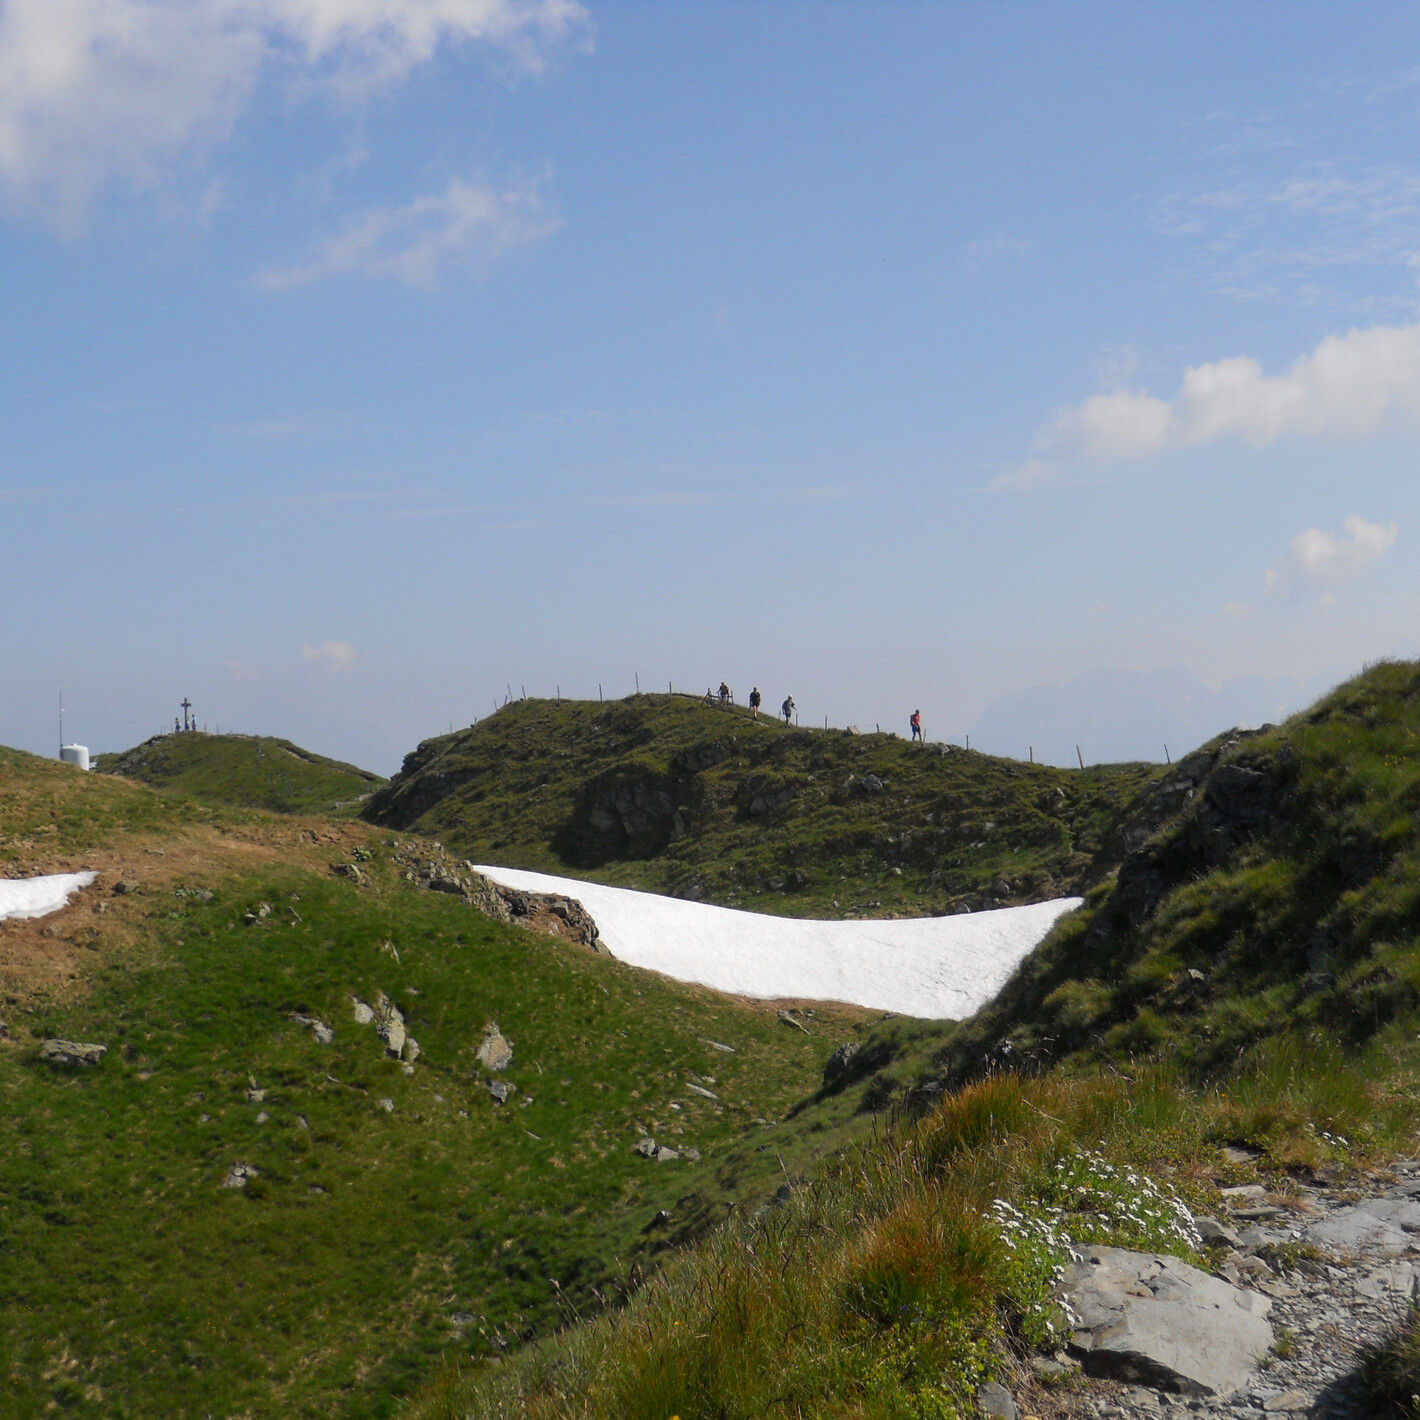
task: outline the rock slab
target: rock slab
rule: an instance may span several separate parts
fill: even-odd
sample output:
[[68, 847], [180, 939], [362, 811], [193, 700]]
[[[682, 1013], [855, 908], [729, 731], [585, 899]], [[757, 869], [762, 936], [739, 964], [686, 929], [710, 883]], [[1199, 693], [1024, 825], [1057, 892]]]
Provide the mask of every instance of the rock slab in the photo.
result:
[[1170, 1256], [1092, 1245], [1081, 1248], [1056, 1293], [1074, 1314], [1075, 1335], [1072, 1342], [1088, 1374], [1113, 1377], [1191, 1396], [1228, 1395], [1246, 1385], [1275, 1338], [1265, 1317], [1272, 1303], [1261, 1294], [1235, 1287]]
[[67, 1066], [89, 1066], [99, 1063], [108, 1050], [103, 1044], [75, 1042], [62, 1039], [45, 1039], [41, 1046], [41, 1058], [51, 1063]]

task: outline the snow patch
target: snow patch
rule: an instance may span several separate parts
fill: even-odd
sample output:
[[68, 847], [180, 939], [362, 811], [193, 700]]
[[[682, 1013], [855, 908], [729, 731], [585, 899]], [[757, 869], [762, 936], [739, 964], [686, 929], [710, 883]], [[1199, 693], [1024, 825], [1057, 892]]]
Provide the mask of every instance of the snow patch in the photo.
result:
[[1059, 917], [1082, 904], [1079, 897], [969, 914], [901, 920], [820, 921], [776, 917], [514, 869], [479, 866], [476, 870], [506, 887], [578, 898], [596, 920], [603, 946], [617, 959], [679, 979], [754, 998], [803, 998], [840, 1001], [930, 1019], [964, 1019], [991, 1000]]
[[93, 870], [77, 873], [40, 876], [24, 879], [0, 879], [0, 920], [42, 917], [63, 908], [75, 892], [90, 885], [98, 875]]

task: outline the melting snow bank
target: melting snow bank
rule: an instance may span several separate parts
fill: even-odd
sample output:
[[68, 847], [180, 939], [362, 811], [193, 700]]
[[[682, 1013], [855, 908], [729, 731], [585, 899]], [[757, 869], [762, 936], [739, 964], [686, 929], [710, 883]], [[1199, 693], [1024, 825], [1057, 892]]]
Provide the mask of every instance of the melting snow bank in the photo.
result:
[[35, 918], [50, 914], [64, 907], [75, 892], [90, 885], [98, 875], [93, 870], [77, 873], [42, 876], [23, 879], [0, 879], [0, 920], [15, 918]]
[[1082, 904], [1078, 897], [972, 914], [903, 920], [820, 921], [775, 917], [519, 870], [478, 866], [477, 871], [499, 883], [519, 890], [559, 894], [580, 900], [598, 924], [602, 943], [617, 959], [679, 979], [750, 997], [834, 1000], [931, 1019], [963, 1019], [991, 1000], [1060, 916]]

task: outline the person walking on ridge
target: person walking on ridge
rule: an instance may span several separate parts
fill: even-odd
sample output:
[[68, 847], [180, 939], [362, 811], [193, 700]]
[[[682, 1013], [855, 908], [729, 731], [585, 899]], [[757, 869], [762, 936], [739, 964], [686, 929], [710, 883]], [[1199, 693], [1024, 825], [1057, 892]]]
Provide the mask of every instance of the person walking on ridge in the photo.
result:
[[789, 726], [796, 707], [792, 694], [786, 697], [781, 708], [781, 712], [784, 718], [785, 728]]
[[718, 693], [720, 708], [724, 709], [728, 708], [732, 694], [726, 681], [722, 680]]
[[921, 715], [920, 709], [915, 709], [910, 717], [911, 735], [912, 741], [922, 741]]
[[749, 703], [752, 714], [752, 718], [757, 721], [759, 709], [762, 702], [762, 696], [757, 686], [754, 686], [750, 694]]

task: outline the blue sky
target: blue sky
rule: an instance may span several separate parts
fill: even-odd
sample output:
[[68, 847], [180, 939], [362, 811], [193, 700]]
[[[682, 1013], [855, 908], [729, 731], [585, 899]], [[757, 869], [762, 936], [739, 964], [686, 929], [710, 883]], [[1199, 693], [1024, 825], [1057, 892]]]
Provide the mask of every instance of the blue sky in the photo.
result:
[[[1416, 433], [1420, 412], [1420, 18], [1407, 6], [628, 4], [501, 0], [0, 0], [0, 741], [48, 752], [61, 686], [75, 739], [116, 749], [160, 728], [189, 694], [207, 725], [286, 735], [389, 773], [420, 737], [487, 713], [507, 690], [578, 695], [717, 683], [795, 697], [805, 720], [901, 727], [919, 705], [930, 734], [1024, 754], [1037, 687], [1098, 687], [1147, 739], [1180, 669], [1236, 717], [1246, 677], [1260, 718], [1378, 655], [1416, 652]], [[1112, 712], [1088, 757], [1142, 752]], [[988, 743], [1002, 697], [1016, 707], [1006, 741]], [[1037, 738], [1073, 741], [1063, 720]]]

